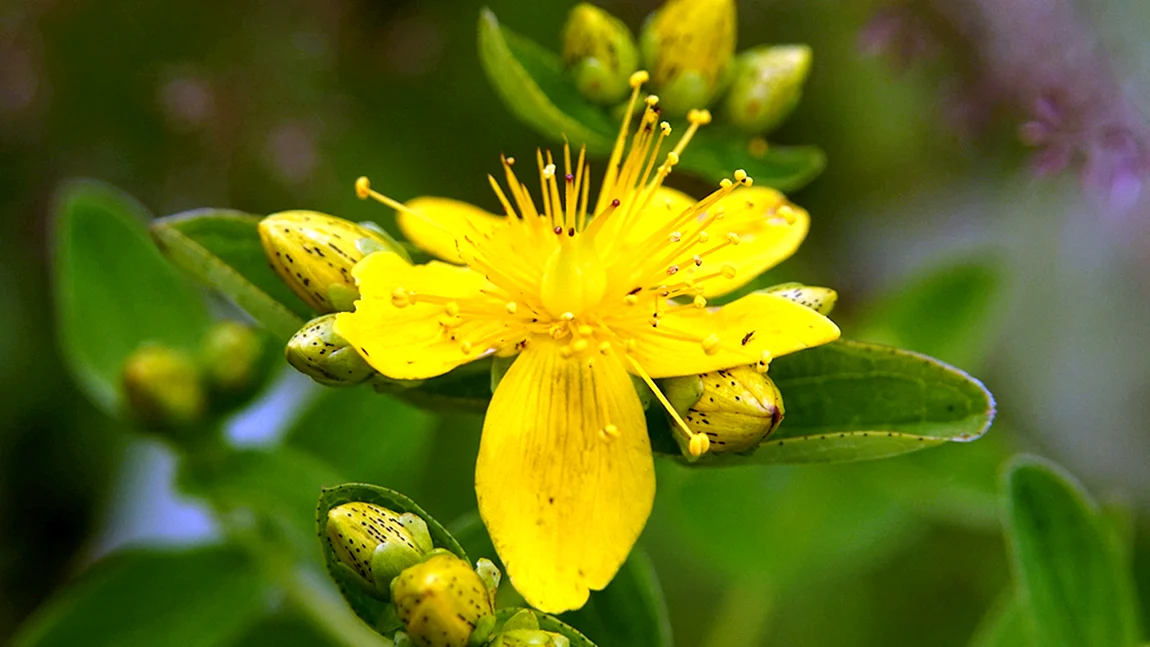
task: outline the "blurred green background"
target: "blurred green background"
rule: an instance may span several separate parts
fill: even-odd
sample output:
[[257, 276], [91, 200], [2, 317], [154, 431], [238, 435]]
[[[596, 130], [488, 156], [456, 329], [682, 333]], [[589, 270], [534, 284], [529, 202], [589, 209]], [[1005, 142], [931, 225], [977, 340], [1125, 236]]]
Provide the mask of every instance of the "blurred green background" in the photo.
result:
[[[791, 198], [812, 212], [811, 234], [798, 255], [771, 276], [836, 287], [841, 295], [835, 318], [847, 338], [894, 343], [947, 360], [982, 379], [998, 398], [999, 418], [985, 439], [890, 460], [845, 466], [690, 471], [660, 462], [658, 503], [643, 540], [664, 586], [677, 645], [965, 645], [1009, 581], [997, 500], [999, 466], [1015, 450], [1046, 455], [1069, 467], [1102, 499], [1129, 510], [1137, 521], [1134, 561], [1143, 592], [1150, 589], [1150, 469], [1150, 228], [1145, 201], [1119, 209], [1090, 195], [1072, 173], [1036, 178], [1014, 131], [1029, 108], [973, 91], [961, 101], [988, 104], [977, 127], [955, 122], [951, 83], [994, 56], [956, 38], [929, 41], [942, 53], [920, 60], [865, 55], [860, 39], [885, 9], [880, 3], [748, 0], [739, 3], [739, 44], [807, 42], [815, 49], [815, 64], [801, 106], [772, 140], [820, 145], [830, 160], [825, 173]], [[543, 141], [511, 118], [489, 87], [475, 55], [479, 2], [335, 0], [330, 2], [9, 0], [0, 7], [0, 382], [0, 641], [50, 596], [80, 578], [99, 557], [125, 545], [196, 545], [217, 532], [207, 512], [173, 490], [173, 460], [164, 445], [132, 435], [96, 410], [71, 383], [56, 350], [49, 282], [50, 205], [59, 182], [77, 175], [105, 180], [136, 196], [158, 216], [207, 205], [262, 213], [305, 208], [394, 226], [390, 212], [353, 195], [357, 175], [399, 200], [432, 193], [495, 207], [484, 175], [497, 169], [498, 154], [525, 155]], [[474, 509], [472, 478], [480, 418], [423, 413], [383, 397], [368, 400], [360, 390], [324, 392], [286, 371], [255, 409], [232, 421], [233, 440], [260, 447], [286, 441], [345, 477], [403, 490], [445, 523]], [[1136, 26], [1150, 24], [1150, 6], [1139, 0], [1094, 0], [1073, 5], [1080, 37], [1099, 50], [1132, 102], [1150, 102], [1150, 47]], [[246, 620], [219, 632], [214, 644], [326, 644], [320, 634], [296, 627], [273, 595]], [[555, 48], [568, 4], [490, 0], [488, 6], [513, 29]], [[968, 2], [959, 10], [1025, 40], [1043, 23], [1012, 20], [1032, 9], [1026, 2]], [[600, 3], [636, 28], [656, 1]], [[678, 176], [672, 184], [697, 193], [702, 185]]]

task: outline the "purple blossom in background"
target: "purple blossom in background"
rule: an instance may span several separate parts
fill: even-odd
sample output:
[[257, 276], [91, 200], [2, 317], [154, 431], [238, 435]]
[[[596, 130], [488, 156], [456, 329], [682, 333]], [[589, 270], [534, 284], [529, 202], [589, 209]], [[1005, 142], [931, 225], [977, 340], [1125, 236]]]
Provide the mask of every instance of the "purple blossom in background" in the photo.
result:
[[887, 56], [900, 68], [935, 57], [935, 47], [942, 45], [955, 63], [951, 77], [944, 82], [951, 120], [971, 131], [984, 131], [992, 116], [1002, 110], [1020, 122], [1019, 136], [1023, 143], [1036, 149], [1031, 166], [1041, 176], [1076, 167], [1085, 188], [1105, 201], [1117, 213], [1130, 213], [1145, 197], [1145, 184], [1150, 178], [1150, 135], [1145, 121], [1125, 95], [1094, 32], [1075, 11], [1069, 0], [917, 0], [879, 10], [860, 33], [860, 47], [866, 54]]

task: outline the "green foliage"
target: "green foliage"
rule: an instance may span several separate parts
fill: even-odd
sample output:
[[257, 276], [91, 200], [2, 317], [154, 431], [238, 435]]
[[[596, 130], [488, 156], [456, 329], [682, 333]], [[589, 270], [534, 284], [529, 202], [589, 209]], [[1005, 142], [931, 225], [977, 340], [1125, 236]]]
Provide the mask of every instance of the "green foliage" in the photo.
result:
[[[586, 144], [591, 155], [607, 155], [619, 130], [616, 112], [601, 108], [579, 94], [572, 82], [564, 72], [558, 55], [503, 26], [489, 9], [481, 13], [478, 30], [480, 61], [495, 91], [514, 115], [537, 132], [555, 141], [568, 140], [577, 146]], [[825, 157], [819, 149], [812, 147], [765, 146], [763, 151], [751, 146], [746, 135], [724, 126], [708, 126], [699, 130], [677, 167], [714, 181], [729, 178], [736, 169], [743, 168], [757, 183], [783, 190], [794, 190], [802, 187], [819, 174], [825, 166]]]
[[636, 547], [608, 586], [601, 591], [592, 592], [589, 602], [581, 609], [563, 614], [562, 619], [579, 628], [601, 647], [672, 647], [673, 643], [667, 606], [652, 563], [642, 547]]
[[107, 185], [81, 179], [59, 189], [53, 211], [54, 223], [53, 251], [57, 329], [65, 361], [89, 398], [111, 416], [120, 416], [123, 406], [121, 373], [125, 360], [144, 343], [157, 343], [193, 354], [210, 320], [201, 298], [168, 264], [148, 237], [146, 223], [151, 218], [135, 199]]
[[78, 645], [94, 647], [153, 647], [157, 645], [178, 645], [182, 647], [210, 647], [224, 643], [242, 631], [264, 604], [265, 585], [251, 562], [240, 552], [226, 546], [208, 546], [185, 551], [141, 550], [122, 553], [103, 562], [38, 613], [13, 641], [13, 647], [72, 647]]
[[[560, 634], [569, 639], [571, 647], [596, 647], [595, 643], [575, 628], [552, 616], [528, 609], [527, 611], [535, 616], [541, 630]], [[497, 628], [517, 614], [524, 610], [515, 606], [496, 610], [496, 620]]]
[[292, 336], [312, 315], [310, 310], [275, 274], [269, 266], [260, 243], [257, 228], [260, 217], [229, 210], [201, 209], [159, 219], [152, 226], [152, 234], [173, 262], [206, 284], [218, 290], [270, 331], [282, 343]]
[[1040, 459], [1021, 456], [1010, 464], [1005, 475], [1005, 523], [1012, 565], [1020, 599], [1020, 610], [1037, 644], [1046, 647], [1132, 647], [1140, 642], [1133, 581], [1114, 527], [1080, 485], [1060, 468]]

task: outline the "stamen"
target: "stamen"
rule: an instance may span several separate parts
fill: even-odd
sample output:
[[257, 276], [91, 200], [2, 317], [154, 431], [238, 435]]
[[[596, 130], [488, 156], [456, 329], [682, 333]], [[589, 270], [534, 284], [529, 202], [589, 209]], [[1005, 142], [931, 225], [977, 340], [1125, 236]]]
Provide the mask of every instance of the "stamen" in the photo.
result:
[[[709, 449], [709, 441], [705, 435], [693, 432], [686, 424], [659, 388], [637, 361], [629, 355], [624, 355], [638, 376], [645, 382], [671, 417], [675, 423], [676, 431], [680, 432], [688, 442], [689, 453], [695, 458], [699, 457]], [[704, 440], [695, 440], [701, 435]], [[629, 344], [635, 340], [628, 340]]]

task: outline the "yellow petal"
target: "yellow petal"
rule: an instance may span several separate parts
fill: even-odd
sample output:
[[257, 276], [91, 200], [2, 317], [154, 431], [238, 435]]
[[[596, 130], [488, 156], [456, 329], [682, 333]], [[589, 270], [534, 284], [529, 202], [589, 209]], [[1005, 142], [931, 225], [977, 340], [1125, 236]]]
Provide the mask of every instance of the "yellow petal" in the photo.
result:
[[739, 237], [739, 244], [727, 246], [708, 256], [706, 260], [707, 266], [717, 269], [730, 264], [736, 270], [734, 278], [716, 277], [703, 283], [705, 297], [719, 296], [736, 290], [792, 255], [804, 239], [809, 229], [809, 215], [805, 210], [792, 204], [780, 192], [764, 187], [752, 187], [735, 191], [718, 202], [728, 215], [714, 224], [713, 233], [735, 232]]
[[[338, 314], [334, 331], [355, 347], [369, 364], [382, 374], [395, 379], [422, 379], [442, 374], [461, 364], [477, 359], [488, 349], [502, 344], [502, 340], [480, 345], [479, 340], [494, 338], [507, 328], [497, 320], [470, 320], [448, 331], [439, 323], [446, 315], [442, 304], [418, 303], [396, 308], [392, 300], [392, 293], [396, 288], [460, 299], [486, 298], [480, 292], [488, 283], [483, 276], [468, 269], [434, 261], [423, 265], [411, 265], [393, 253], [379, 252], [367, 257], [354, 267], [353, 274], [361, 293], [354, 312]], [[473, 344], [465, 353], [463, 341]]]
[[[623, 332], [636, 341], [632, 355], [652, 378], [658, 378], [708, 372], [758, 362], [765, 351], [769, 357], [775, 357], [832, 341], [839, 337], [839, 330], [833, 322], [810, 308], [776, 295], [755, 293], [748, 295], [715, 311], [693, 308], [660, 315], [657, 328], [645, 323], [634, 324]], [[713, 336], [707, 344], [682, 339], [705, 340]]]
[[659, 233], [672, 221], [686, 210], [696, 204], [697, 200], [683, 192], [664, 186], [660, 186], [653, 195], [646, 208], [631, 218], [626, 224], [627, 230], [625, 234], [627, 245], [635, 247], [640, 245], [653, 235], [665, 236], [667, 232]]
[[463, 263], [457, 251], [456, 240], [466, 235], [486, 234], [503, 223], [504, 219], [465, 202], [435, 197], [419, 197], [405, 203], [412, 212], [399, 211], [397, 215], [398, 225], [407, 239], [425, 251], [440, 259], [454, 263]]
[[547, 339], [533, 342], [516, 360], [497, 388], [486, 416], [476, 468], [476, 486], [480, 513], [514, 586], [532, 606], [552, 614], [582, 607], [591, 590], [600, 590], [608, 584], [630, 552], [650, 513], [655, 491], [653, 464], [642, 407], [624, 367], [613, 354], [562, 358], [555, 343]]

